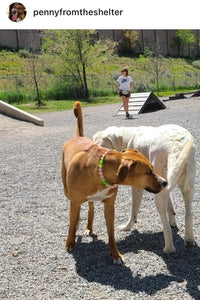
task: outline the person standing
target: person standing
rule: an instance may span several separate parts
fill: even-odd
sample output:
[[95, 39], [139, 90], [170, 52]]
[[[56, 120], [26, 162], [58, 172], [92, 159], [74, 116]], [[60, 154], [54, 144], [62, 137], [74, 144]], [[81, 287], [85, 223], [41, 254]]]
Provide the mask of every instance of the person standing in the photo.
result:
[[128, 68], [123, 68], [121, 71], [121, 77], [120, 75], [115, 83], [116, 88], [119, 92], [119, 96], [121, 97], [123, 103], [124, 109], [126, 113], [126, 117], [127, 119], [131, 118], [130, 113], [129, 115], [128, 109], [130, 94], [131, 91], [134, 87], [134, 83], [132, 77], [128, 75]]

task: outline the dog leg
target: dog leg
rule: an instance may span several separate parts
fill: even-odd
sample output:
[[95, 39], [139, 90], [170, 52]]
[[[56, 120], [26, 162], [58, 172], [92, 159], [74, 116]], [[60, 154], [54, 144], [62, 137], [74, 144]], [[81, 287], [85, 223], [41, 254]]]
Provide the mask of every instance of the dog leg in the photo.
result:
[[163, 231], [165, 243], [165, 246], [163, 250], [165, 254], [170, 254], [174, 252], [175, 252], [175, 248], [173, 244], [172, 233], [170, 225], [168, 219], [167, 214], [168, 200], [168, 196], [167, 198], [164, 191], [160, 193], [156, 195], [155, 194], [155, 199], [157, 208], [162, 220], [163, 226]]
[[[175, 215], [176, 215], [173, 205], [170, 194], [168, 192], [168, 210], [167, 210], [168, 212], [169, 222], [171, 226], [171, 227], [175, 228], [173, 227], [177, 227]], [[167, 191], [166, 192], [167, 194]]]
[[130, 230], [137, 221], [137, 217], [140, 206], [142, 200], [143, 194], [143, 190], [142, 190], [138, 188], [132, 187], [132, 201], [131, 212], [130, 217], [127, 223], [125, 224], [120, 225], [118, 228], [120, 230]]
[[68, 235], [66, 243], [66, 249], [67, 251], [71, 251], [75, 246], [75, 239], [76, 231], [78, 226], [80, 214], [80, 204], [75, 204], [71, 202], [70, 207], [70, 221]]
[[92, 202], [88, 202], [88, 219], [86, 229], [84, 235], [87, 236], [91, 236], [93, 233], [93, 227], [94, 211], [94, 203]]
[[184, 238], [186, 248], [188, 249], [192, 248], [195, 244], [195, 242], [193, 234], [193, 224], [192, 207], [192, 198], [193, 190], [187, 191], [182, 190], [183, 197], [185, 202], [185, 211], [186, 209], [185, 218], [185, 240]]
[[108, 235], [109, 241], [109, 247], [110, 251], [113, 261], [114, 264], [122, 265], [124, 261], [123, 262], [123, 257], [118, 250], [115, 240], [114, 233], [114, 205], [116, 194], [115, 192], [115, 196], [109, 199], [104, 201], [104, 214], [106, 222]]

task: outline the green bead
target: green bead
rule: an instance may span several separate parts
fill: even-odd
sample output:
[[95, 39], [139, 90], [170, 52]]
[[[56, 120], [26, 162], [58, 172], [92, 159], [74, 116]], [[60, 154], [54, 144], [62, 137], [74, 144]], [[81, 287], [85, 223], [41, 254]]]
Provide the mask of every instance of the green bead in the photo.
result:
[[101, 179], [102, 183], [106, 186], [110, 186], [109, 185], [105, 178], [103, 178]]

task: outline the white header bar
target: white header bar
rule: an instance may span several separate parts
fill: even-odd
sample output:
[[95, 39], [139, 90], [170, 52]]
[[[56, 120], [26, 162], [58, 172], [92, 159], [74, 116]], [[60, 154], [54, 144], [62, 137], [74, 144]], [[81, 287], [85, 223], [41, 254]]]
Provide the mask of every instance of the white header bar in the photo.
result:
[[200, 29], [200, 20], [199, 15], [200, 1], [194, 0], [187, 1], [175, 0], [129, 0], [123, 1], [103, 0], [99, 1], [89, 0], [82, 1], [78, 0], [73, 1], [55, 0], [44, 1], [38, 0], [31, 1], [29, 0], [20, 0], [26, 9], [26, 17], [21, 21], [16, 22], [16, 15], [9, 19], [9, 8], [12, 3], [16, 3], [12, 0], [3, 0], [1, 4], [0, 17], [0, 29]]

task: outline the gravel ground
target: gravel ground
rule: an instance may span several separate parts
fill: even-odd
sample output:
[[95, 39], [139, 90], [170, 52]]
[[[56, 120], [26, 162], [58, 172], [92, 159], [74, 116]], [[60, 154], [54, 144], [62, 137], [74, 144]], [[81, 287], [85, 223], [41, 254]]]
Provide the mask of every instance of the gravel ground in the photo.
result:
[[[0, 291], [0, 299], [22, 300], [49, 299], [58, 300], [77, 299], [102, 299], [122, 300], [133, 299], [200, 299], [200, 239], [200, 217], [199, 198], [200, 188], [198, 181], [200, 174], [200, 144], [199, 140], [200, 132], [200, 98], [171, 101], [166, 102], [168, 109], [162, 110], [152, 113], [138, 115], [131, 120], [126, 120], [123, 116], [117, 117], [113, 116], [120, 104], [83, 108], [84, 118], [85, 136], [91, 137], [97, 130], [102, 130], [111, 125], [131, 126], [150, 125], [156, 126], [169, 123], [179, 124], [189, 130], [194, 137], [196, 145], [197, 172], [193, 205], [194, 217], [194, 233], [197, 244], [190, 252], [184, 248], [184, 204], [180, 193], [176, 188], [173, 193], [174, 204], [177, 214], [178, 229], [173, 230], [174, 243], [176, 248], [176, 253], [171, 255], [165, 255], [162, 251], [164, 244], [161, 221], [151, 194], [145, 192], [137, 223], [132, 231], [122, 232], [115, 229], [117, 242], [119, 249], [124, 256], [126, 264], [122, 266], [112, 265], [107, 246], [107, 235], [103, 212], [103, 206], [101, 202], [95, 205], [94, 238], [83, 236], [87, 218], [87, 203], [82, 205], [80, 225], [77, 234], [77, 246], [72, 254], [66, 253], [65, 244], [69, 221], [69, 202], [64, 196], [60, 173], [62, 147], [65, 141], [74, 136], [76, 124], [72, 111], [55, 112], [41, 115], [45, 123], [45, 127], [39, 127], [32, 124], [12, 119], [0, 114], [0, 167], [0, 196], [0, 276], [1, 280]], [[130, 187], [120, 187], [115, 206], [116, 216], [115, 223], [116, 227], [128, 219], [130, 208]]]

